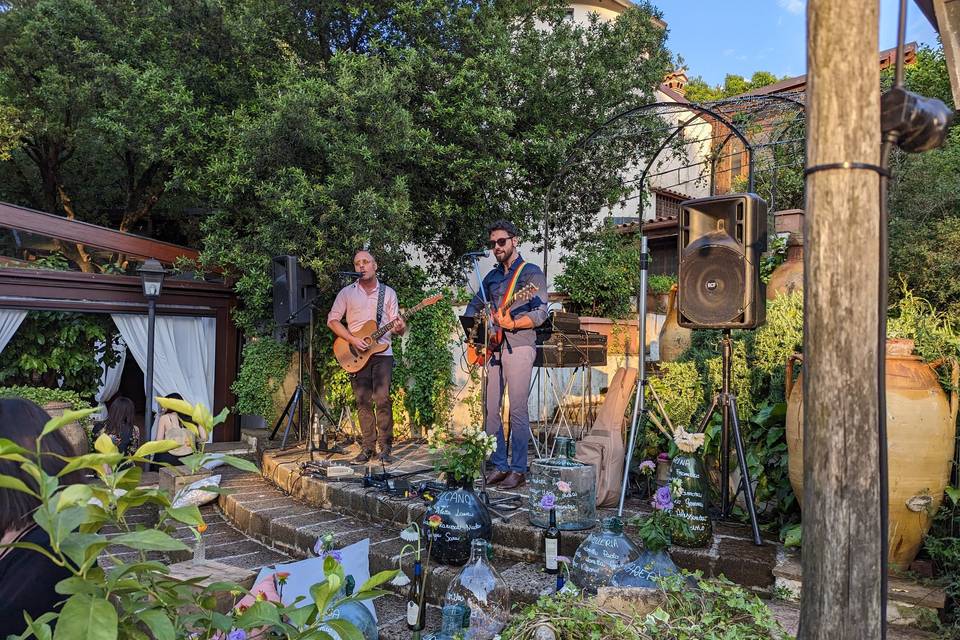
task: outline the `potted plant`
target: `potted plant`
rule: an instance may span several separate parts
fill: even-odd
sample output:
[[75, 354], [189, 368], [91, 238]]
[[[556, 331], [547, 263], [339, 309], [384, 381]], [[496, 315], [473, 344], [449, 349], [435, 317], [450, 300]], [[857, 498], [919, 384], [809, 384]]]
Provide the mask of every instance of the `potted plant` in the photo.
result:
[[556, 289], [570, 298], [569, 309], [581, 315], [581, 326], [586, 330], [598, 332], [607, 336], [608, 353], [639, 354], [639, 330], [632, 303], [639, 288], [639, 249], [634, 241], [627, 239], [611, 227], [600, 231], [586, 235], [574, 252], [563, 258], [564, 271], [554, 279]]
[[648, 313], [666, 314], [669, 307], [669, 301], [671, 288], [677, 283], [677, 279], [674, 275], [664, 274], [653, 274], [648, 277], [647, 288], [647, 309]]
[[426, 531], [433, 546], [432, 555], [438, 562], [454, 565], [463, 565], [470, 558], [471, 544], [474, 539], [489, 540], [491, 535], [491, 518], [485, 506], [474, 493], [474, 482], [481, 472], [484, 461], [496, 448], [496, 440], [494, 436], [486, 434], [482, 428], [475, 424], [465, 427], [460, 434], [453, 434], [448, 427], [435, 427], [428, 437], [429, 452], [435, 456], [435, 468], [445, 476], [448, 488], [430, 504], [425, 514], [421, 530]]

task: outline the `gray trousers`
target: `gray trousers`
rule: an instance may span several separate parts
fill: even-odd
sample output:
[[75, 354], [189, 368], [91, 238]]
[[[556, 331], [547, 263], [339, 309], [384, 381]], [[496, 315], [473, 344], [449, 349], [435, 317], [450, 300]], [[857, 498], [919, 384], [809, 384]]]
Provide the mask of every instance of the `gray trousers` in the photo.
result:
[[[487, 390], [486, 403], [487, 415], [485, 429], [486, 433], [497, 436], [497, 447], [490, 460], [498, 470], [526, 473], [530, 432], [528, 408], [528, 397], [536, 351], [534, 346], [521, 346], [509, 348], [505, 345], [490, 361], [487, 377]], [[505, 436], [501, 417], [502, 399], [505, 386], [509, 395], [510, 406], [509, 415], [511, 454], [509, 466], [507, 461]]]
[[374, 355], [366, 366], [351, 377], [352, 388], [357, 402], [357, 408], [362, 436], [362, 447], [364, 451], [374, 451], [377, 444], [381, 452], [390, 452], [392, 448], [393, 434], [393, 420], [390, 390], [394, 360], [393, 356]]

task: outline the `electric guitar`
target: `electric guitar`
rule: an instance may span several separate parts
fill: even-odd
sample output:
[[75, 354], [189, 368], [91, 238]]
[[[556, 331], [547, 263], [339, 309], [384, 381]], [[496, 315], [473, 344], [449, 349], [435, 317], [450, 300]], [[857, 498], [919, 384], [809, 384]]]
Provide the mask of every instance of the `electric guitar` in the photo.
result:
[[[502, 338], [502, 332], [494, 329], [490, 322], [484, 322], [489, 329], [487, 339], [487, 349], [485, 353], [482, 337], [476, 335], [482, 320], [488, 321], [487, 313], [485, 309], [478, 314], [471, 333], [467, 338], [467, 362], [471, 365], [477, 364], [483, 365], [490, 356], [499, 349]], [[518, 302], [524, 302], [533, 298], [539, 290], [535, 283], [529, 283], [517, 290], [505, 301], [501, 308], [508, 309]]]
[[350, 373], [356, 373], [364, 367], [372, 356], [382, 352], [388, 348], [389, 344], [378, 342], [382, 336], [396, 328], [398, 320], [407, 318], [442, 299], [443, 294], [436, 294], [422, 300], [419, 304], [401, 313], [398, 318], [378, 328], [375, 320], [368, 320], [354, 335], [364, 340], [369, 347], [365, 350], [361, 351], [345, 339], [337, 337], [333, 345], [333, 351], [336, 359], [343, 369]]

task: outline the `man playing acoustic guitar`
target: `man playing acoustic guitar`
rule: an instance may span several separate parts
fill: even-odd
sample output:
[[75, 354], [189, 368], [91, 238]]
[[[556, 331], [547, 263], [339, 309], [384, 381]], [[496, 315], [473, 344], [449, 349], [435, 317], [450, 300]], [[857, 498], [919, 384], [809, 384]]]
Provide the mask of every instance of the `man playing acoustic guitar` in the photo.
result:
[[[378, 326], [395, 321], [394, 331], [385, 333], [378, 342], [390, 344], [393, 333], [404, 334], [407, 327], [400, 313], [396, 291], [378, 281], [377, 274], [377, 263], [370, 251], [360, 250], [354, 256], [354, 269], [361, 274], [358, 281], [340, 290], [328, 315], [327, 324], [334, 333], [360, 351], [366, 351], [371, 345], [365, 340], [355, 335], [368, 321], [375, 320]], [[392, 463], [393, 418], [390, 391], [394, 362], [392, 347], [388, 347], [385, 351], [370, 358], [368, 364], [351, 376], [351, 384], [357, 402], [358, 414], [362, 435], [362, 451], [353, 461], [358, 463], [367, 462], [373, 457], [375, 444], [379, 447], [379, 459], [386, 463]], [[346, 315], [346, 326], [342, 323]]]
[[[486, 432], [497, 436], [497, 447], [491, 458], [494, 469], [486, 477], [487, 485], [499, 484], [500, 489], [513, 489], [525, 484], [529, 436], [528, 396], [535, 356], [535, 328], [547, 319], [547, 288], [544, 273], [538, 266], [524, 262], [517, 251], [517, 228], [509, 221], [499, 220], [487, 227], [489, 237], [488, 248], [492, 249], [498, 265], [487, 274], [483, 281], [483, 287], [495, 310], [491, 330], [500, 339], [497, 351], [489, 355], [486, 397]], [[511, 458], [508, 465], [501, 413], [504, 386], [509, 394], [510, 404], [509, 420], [510, 428]], [[521, 304], [503, 307], [502, 303], [512, 297], [515, 292], [529, 285], [536, 288], [537, 294]], [[475, 316], [484, 308], [483, 300], [478, 292], [464, 313], [468, 316]]]

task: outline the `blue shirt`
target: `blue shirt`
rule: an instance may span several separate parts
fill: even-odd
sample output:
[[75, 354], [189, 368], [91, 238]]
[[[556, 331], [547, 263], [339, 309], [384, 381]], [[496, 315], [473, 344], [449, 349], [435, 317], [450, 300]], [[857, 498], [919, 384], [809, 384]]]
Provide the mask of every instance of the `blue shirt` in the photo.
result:
[[[537, 288], [537, 294], [529, 300], [512, 306], [512, 318], [531, 317], [534, 328], [540, 325], [547, 319], [547, 286], [545, 277], [541, 268], [534, 264], [528, 262], [524, 267], [514, 288], [515, 292], [532, 282]], [[507, 270], [499, 263], [483, 278], [483, 285], [487, 298], [492, 304], [494, 309], [497, 309], [517, 269], [523, 261], [519, 254]], [[503, 330], [504, 342], [508, 348], [520, 346], [535, 346], [535, 329]], [[483, 307], [483, 300], [478, 292], [467, 307], [465, 315], [474, 317]]]

